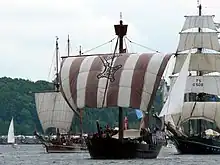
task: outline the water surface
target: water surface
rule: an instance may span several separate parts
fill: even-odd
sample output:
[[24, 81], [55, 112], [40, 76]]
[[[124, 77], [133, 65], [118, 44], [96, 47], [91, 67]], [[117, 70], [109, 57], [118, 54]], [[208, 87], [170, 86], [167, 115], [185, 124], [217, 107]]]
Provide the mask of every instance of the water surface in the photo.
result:
[[55, 153], [51, 154], [45, 153], [45, 149], [40, 145], [18, 145], [16, 149], [13, 148], [9, 145], [0, 145], [0, 165], [108, 165], [106, 164], [115, 165], [179, 165], [219, 165], [220, 161], [220, 155], [178, 155], [176, 151], [175, 147], [170, 148], [164, 147], [161, 151], [157, 159], [138, 160], [94, 160], [90, 159], [89, 153], [63, 153], [65, 154]]

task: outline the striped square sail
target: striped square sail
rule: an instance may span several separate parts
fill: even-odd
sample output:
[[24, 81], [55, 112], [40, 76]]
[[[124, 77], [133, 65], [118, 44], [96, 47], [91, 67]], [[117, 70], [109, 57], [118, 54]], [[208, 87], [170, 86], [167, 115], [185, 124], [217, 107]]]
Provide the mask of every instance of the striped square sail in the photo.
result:
[[86, 107], [92, 108], [113, 107], [121, 107], [139, 109], [146, 112], [151, 106], [153, 101], [162, 76], [166, 66], [171, 56], [170, 54], [153, 53], [133, 54], [124, 53], [122, 54], [117, 54], [113, 59], [113, 55], [108, 55], [104, 54], [100, 55], [76, 56], [66, 57], [62, 61], [60, 73], [61, 91], [65, 99], [74, 110], [82, 109]]

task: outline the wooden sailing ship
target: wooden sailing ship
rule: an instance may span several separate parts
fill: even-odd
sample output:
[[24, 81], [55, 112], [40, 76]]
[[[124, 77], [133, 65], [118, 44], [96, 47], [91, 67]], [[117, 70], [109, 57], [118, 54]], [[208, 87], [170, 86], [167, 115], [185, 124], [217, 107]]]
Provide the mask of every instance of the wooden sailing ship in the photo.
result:
[[[115, 32], [118, 37], [114, 53], [107, 54], [95, 54], [76, 56], [63, 57], [60, 73], [60, 79], [61, 91], [65, 99], [74, 110], [78, 111], [85, 108], [99, 108], [118, 107], [119, 111], [119, 130], [118, 135], [112, 134], [111, 133], [103, 134], [98, 123], [97, 124], [98, 133], [92, 136], [87, 138], [86, 142], [91, 158], [98, 159], [116, 159], [139, 158], [156, 158], [159, 153], [165, 139], [158, 136], [153, 136], [162, 130], [158, 130], [153, 133], [149, 132], [145, 129], [139, 130], [137, 136], [130, 138], [126, 136], [127, 130], [124, 130], [123, 125], [123, 108], [128, 108], [139, 109], [143, 111], [149, 111], [155, 97], [157, 89], [159, 85], [161, 77], [170, 58], [170, 55], [166, 55], [159, 53], [145, 53], [141, 54], [127, 53], [126, 52], [123, 46], [123, 39], [127, 32], [128, 25], [124, 25], [122, 20], [120, 20], [120, 24], [115, 26]], [[116, 51], [119, 44], [119, 49], [118, 54]]]
[[[82, 140], [82, 138], [75, 139], [74, 136], [69, 133], [74, 115], [74, 111], [70, 108], [68, 104], [63, 97], [60, 91], [60, 85], [58, 76], [59, 72], [58, 63], [59, 58], [58, 57], [58, 49], [59, 51], [58, 42], [58, 37], [56, 40], [56, 77], [54, 82], [55, 90], [53, 91], [47, 91], [43, 92], [35, 93], [35, 98], [37, 113], [41, 124], [44, 131], [45, 132], [50, 128], [56, 128], [56, 134], [46, 139], [45, 136], [39, 135], [39, 133], [35, 132], [35, 136], [40, 140], [45, 147], [47, 152], [49, 153], [66, 152], [78, 152], [84, 150], [86, 150], [86, 145], [83, 145]], [[68, 39], [68, 48], [69, 46], [69, 37]], [[69, 50], [68, 53], [69, 55]]]
[[[216, 128], [220, 129], [220, 103], [218, 99], [220, 92], [219, 88], [220, 80], [219, 74], [220, 70], [218, 63], [220, 59], [220, 45], [218, 39], [218, 29], [213, 20], [214, 15], [202, 15], [202, 5], [198, 4], [199, 11], [199, 15], [191, 16], [187, 16], [184, 25], [180, 34], [180, 39], [176, 55], [176, 60], [173, 74], [171, 77], [171, 90], [167, 100], [161, 112], [160, 116], [165, 116], [167, 129], [172, 134], [169, 134], [170, 139], [173, 141], [180, 154], [220, 154], [220, 136], [210, 137], [206, 135], [206, 129], [216, 126]], [[175, 75], [177, 72], [179, 75]]]

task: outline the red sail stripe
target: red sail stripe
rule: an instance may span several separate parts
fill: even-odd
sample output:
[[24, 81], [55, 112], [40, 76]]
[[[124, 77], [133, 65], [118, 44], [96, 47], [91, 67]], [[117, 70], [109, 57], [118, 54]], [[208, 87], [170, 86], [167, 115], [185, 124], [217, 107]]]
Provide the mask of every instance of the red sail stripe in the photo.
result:
[[144, 83], [145, 73], [147, 69], [149, 63], [153, 54], [141, 54], [136, 63], [133, 74], [131, 86], [130, 103], [130, 107], [135, 108], [140, 108], [140, 106], [142, 98], [142, 94]]
[[[103, 64], [100, 58], [101, 57], [96, 57], [93, 62], [90, 69], [87, 80], [86, 88], [85, 101], [85, 106], [95, 108], [97, 107], [97, 92], [98, 88], [99, 80], [97, 77], [99, 73], [100, 74], [102, 70]], [[103, 57], [105, 57], [104, 55]]]
[[70, 89], [71, 95], [75, 104], [77, 105], [77, 76], [78, 78], [80, 68], [82, 63], [84, 59], [84, 57], [78, 57], [74, 59], [71, 65], [69, 73], [69, 79]]

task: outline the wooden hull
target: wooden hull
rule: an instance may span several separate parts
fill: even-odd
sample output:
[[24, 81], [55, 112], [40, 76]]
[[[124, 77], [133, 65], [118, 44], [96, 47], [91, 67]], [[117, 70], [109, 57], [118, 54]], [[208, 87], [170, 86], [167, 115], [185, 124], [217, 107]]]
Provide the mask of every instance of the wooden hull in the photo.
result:
[[51, 144], [47, 145], [49, 144], [44, 144], [45, 148], [47, 153], [74, 153], [87, 152], [87, 149], [84, 147], [78, 146], [74, 146], [58, 145]]
[[87, 147], [81, 144], [66, 145], [62, 145], [54, 144], [49, 141], [45, 140], [46, 139], [42, 136], [36, 133], [35, 134], [35, 135], [41, 142], [45, 148], [47, 153], [72, 153], [81, 152], [85, 152], [87, 151]]
[[218, 140], [211, 139], [207, 139], [200, 137], [176, 137], [175, 136], [171, 137], [171, 139], [174, 143], [177, 149], [180, 154], [201, 154], [205, 155], [212, 154], [220, 154], [220, 141]]
[[163, 144], [150, 144], [152, 145], [137, 143], [136, 141], [132, 140], [125, 139], [122, 141], [109, 137], [110, 138], [95, 137], [91, 137], [93, 138], [88, 138], [86, 142], [90, 155], [92, 159], [133, 159], [137, 158], [148, 159], [152, 159], [157, 157], [160, 151]]

